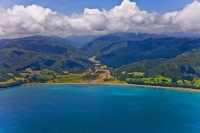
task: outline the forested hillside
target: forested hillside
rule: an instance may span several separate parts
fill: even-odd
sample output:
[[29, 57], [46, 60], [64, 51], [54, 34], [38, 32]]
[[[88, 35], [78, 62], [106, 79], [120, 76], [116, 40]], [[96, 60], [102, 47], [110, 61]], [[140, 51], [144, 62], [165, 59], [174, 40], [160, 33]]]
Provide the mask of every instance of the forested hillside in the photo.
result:
[[95, 56], [99, 54], [101, 50], [110, 45], [117, 42], [121, 42], [125, 40], [124, 39], [120, 37], [112, 35], [105, 35], [107, 36], [103, 36], [96, 39], [90, 42], [83, 45], [81, 49], [82, 50], [86, 53], [92, 56], [96, 55]]
[[148, 59], [155, 59], [159, 58], [168, 59], [176, 57], [178, 55], [196, 48], [200, 47], [200, 39], [177, 38], [150, 38], [143, 41], [131, 41], [116, 43], [110, 45], [106, 47], [99, 51], [97, 58], [99, 60], [104, 64], [108, 65], [110, 67], [117, 68], [123, 66], [123, 65], [131, 63]]
[[[111, 80], [117, 82], [121, 81], [129, 83], [171, 86], [183, 86], [196, 88], [200, 87], [200, 38], [180, 38], [168, 37], [164, 35], [148, 34], [142, 34], [136, 35], [132, 33], [115, 33], [102, 36], [92, 41], [87, 43], [81, 48], [77, 48], [66, 39], [57, 37], [36, 36], [14, 39], [0, 40], [0, 70], [1, 74], [0, 79], [4, 84], [10, 83], [9, 86], [12, 86], [16, 84], [21, 84], [27, 81], [23, 78], [19, 78], [22, 76], [28, 77], [28, 82], [65, 82], [63, 81], [71, 82], [75, 81], [79, 82], [83, 82], [87, 79], [91, 79], [95, 80], [95, 73], [101, 73], [100, 70], [103, 72], [109, 73], [105, 78], [106, 82]], [[92, 61], [92, 56], [95, 56], [97, 61], [101, 62], [95, 67]], [[108, 80], [106, 77], [112, 76], [116, 76]], [[138, 40], [136, 41], [126, 41], [128, 40]], [[101, 68], [107, 68], [105, 70]]]
[[0, 69], [5, 72], [15, 72], [24, 70], [27, 68], [31, 68], [34, 70], [38, 70], [46, 68], [51, 69], [57, 71], [66, 70], [66, 69], [70, 71], [83, 71], [87, 69], [89, 69], [87, 68], [93, 64], [88, 59], [89, 57], [80, 50], [70, 45], [56, 39], [55, 39], [44, 37], [38, 36], [40, 37], [31, 37], [9, 40], [5, 40], [0, 50]]

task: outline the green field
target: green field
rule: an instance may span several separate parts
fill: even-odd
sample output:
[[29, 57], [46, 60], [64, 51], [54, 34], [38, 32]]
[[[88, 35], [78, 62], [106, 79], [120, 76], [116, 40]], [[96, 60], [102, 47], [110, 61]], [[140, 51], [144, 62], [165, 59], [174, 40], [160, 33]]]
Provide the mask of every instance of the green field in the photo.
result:
[[[29, 75], [28, 77], [24, 78], [18, 76], [16, 77], [11, 73], [4, 74], [0, 74], [0, 85], [7, 85], [14, 84], [18, 82], [22, 82], [26, 81], [28, 83], [84, 83], [97, 80], [102, 78], [100, 77], [104, 77], [106, 74], [104, 69], [108, 69], [107, 68], [106, 66], [99, 66], [97, 69], [90, 72], [87, 71], [82, 73], [71, 73], [67, 71], [63, 71], [59, 73], [51, 70], [45, 69], [41, 70], [39, 75]], [[127, 77], [123, 80], [118, 79], [114, 77], [102, 80], [101, 83], [124, 83], [126, 82], [132, 84], [154, 85], [160, 85], [169, 86], [174, 85], [172, 86], [191, 87], [196, 88], [200, 87], [200, 78], [194, 78], [191, 80], [181, 79], [177, 79], [175, 80], [171, 78], [160, 75], [148, 76], [143, 72], [136, 71], [127, 73], [128, 72], [124, 71], [121, 73]], [[26, 73], [27, 71], [30, 73], [33, 71], [30, 69], [26, 69]]]
[[165, 77], [164, 77], [160, 75], [157, 75], [152, 77], [146, 78], [142, 78], [142, 80], [146, 83], [159, 83], [157, 84], [161, 83], [166, 82], [164, 83], [170, 84], [172, 81], [172, 79]]
[[[173, 82], [173, 79], [168, 77], [165, 77], [161, 75], [157, 75], [148, 77], [149, 76], [143, 76], [146, 74], [142, 72], [137, 72], [127, 73], [123, 71], [124, 75], [128, 75], [126, 79], [125, 77], [125, 81], [128, 83], [135, 84], [154, 85], [159, 85], [172, 86], [189, 87], [194, 87], [192, 88], [196, 87], [196, 88], [200, 87], [200, 78], [195, 78], [192, 80], [188, 80], [182, 79], [174, 80]], [[133, 76], [130, 76], [131, 75]]]
[[4, 81], [2, 81], [1, 80], [0, 85], [7, 85], [14, 84], [19, 81], [25, 82], [24, 81], [26, 80], [24, 78], [18, 77], [10, 77], [10, 78]]
[[200, 79], [196, 79], [198, 78], [194, 79], [194, 84], [192, 85], [199, 87], [200, 87]]
[[127, 73], [127, 74], [135, 76], [135, 77], [139, 77], [144, 76], [145, 73], [143, 72], [130, 72], [132, 73]]
[[54, 80], [55, 82], [68, 83], [83, 83], [84, 82], [83, 77], [87, 74], [85, 73], [81, 74], [76, 74], [62, 75], [58, 75], [60, 74], [56, 75], [56, 79]]

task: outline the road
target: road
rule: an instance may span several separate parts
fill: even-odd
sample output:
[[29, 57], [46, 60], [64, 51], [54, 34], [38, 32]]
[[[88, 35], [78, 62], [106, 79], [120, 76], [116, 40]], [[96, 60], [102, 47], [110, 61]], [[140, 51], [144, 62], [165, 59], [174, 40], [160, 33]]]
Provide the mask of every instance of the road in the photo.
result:
[[[98, 83], [102, 83], [106, 81], [103, 80], [113, 78], [111, 75], [110, 70], [106, 70], [96, 69], [95, 72], [94, 72], [90, 74], [95, 75], [95, 73], [100, 72], [104, 72], [100, 74], [99, 74], [98, 78], [90, 82], [92, 84]], [[93, 62], [95, 64], [99, 66], [101, 65], [100, 61], [98, 61], [94, 58], [97, 58], [94, 56], [88, 59]]]
[[100, 61], [98, 61], [94, 58], [97, 58], [94, 56], [88, 59], [95, 64], [100, 65], [101, 65]]

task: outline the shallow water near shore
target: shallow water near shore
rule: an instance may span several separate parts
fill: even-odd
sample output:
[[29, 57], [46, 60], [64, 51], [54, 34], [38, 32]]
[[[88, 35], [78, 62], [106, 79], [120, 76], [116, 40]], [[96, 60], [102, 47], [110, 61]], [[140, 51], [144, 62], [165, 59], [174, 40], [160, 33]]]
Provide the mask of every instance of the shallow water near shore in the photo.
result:
[[33, 86], [22, 86], [0, 91], [0, 133], [68, 133], [80, 133], [84, 132], [91, 133], [120, 133], [124, 132], [129, 133], [160, 133], [158, 132], [167, 133], [200, 133], [200, 93], [187, 92], [183, 91], [158, 89], [147, 88], [128, 86], [102, 85], [35, 85]]

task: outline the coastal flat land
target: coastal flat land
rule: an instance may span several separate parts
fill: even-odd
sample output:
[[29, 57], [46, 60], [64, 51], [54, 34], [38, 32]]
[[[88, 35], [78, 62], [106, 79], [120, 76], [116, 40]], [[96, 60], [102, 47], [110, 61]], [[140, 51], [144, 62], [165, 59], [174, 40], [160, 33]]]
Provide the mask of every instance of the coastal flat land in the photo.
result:
[[[113, 71], [106, 66], [105, 65], [101, 65], [100, 61], [95, 60], [95, 56], [88, 59], [97, 65], [92, 69], [93, 68], [89, 68], [86, 72], [80, 73], [70, 73], [67, 71], [63, 71], [62, 73], [58, 73], [54, 71], [46, 69], [39, 71], [34, 71], [30, 68], [26, 69], [22, 74], [21, 72], [21, 76], [15, 77], [14, 78], [12, 74], [8, 74], [9, 76], [3, 78], [7, 78], [7, 80], [3, 82], [0, 82], [0, 85], [5, 86], [0, 88], [7, 88], [7, 84], [13, 84], [15, 87], [15, 83], [20, 83], [16, 85], [24, 84], [23, 85], [47, 84], [84, 84], [91, 85], [89, 84], [96, 85], [114, 85], [131, 86], [135, 86], [147, 88], [163, 89], [176, 90], [180, 90], [194, 92], [200, 92], [200, 90], [198, 89], [194, 89], [187, 87], [170, 87], [157, 85], [156, 86], [155, 81], [158, 83], [163, 83], [161, 82], [165, 81], [165, 83], [170, 83], [172, 80], [169, 78], [158, 76], [146, 78], [143, 77], [145, 73], [141, 72], [136, 72], [128, 73], [129, 75], [133, 75], [137, 78], [136, 79], [141, 81], [144, 80], [146, 84], [147, 83], [151, 83], [153, 84], [145, 85], [140, 85], [132, 83], [132, 84], [118, 79], [113, 75], [110, 73]], [[122, 74], [126, 74], [126, 72], [122, 72]], [[178, 81], [181, 83], [183, 82]]]

